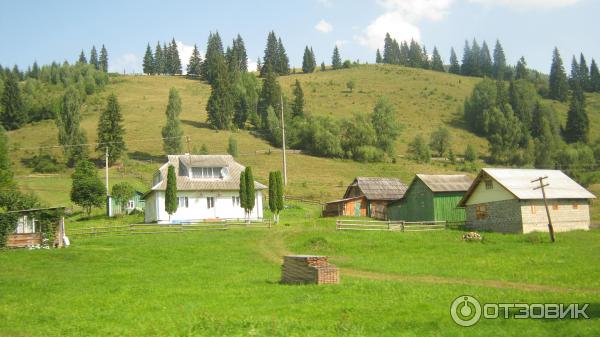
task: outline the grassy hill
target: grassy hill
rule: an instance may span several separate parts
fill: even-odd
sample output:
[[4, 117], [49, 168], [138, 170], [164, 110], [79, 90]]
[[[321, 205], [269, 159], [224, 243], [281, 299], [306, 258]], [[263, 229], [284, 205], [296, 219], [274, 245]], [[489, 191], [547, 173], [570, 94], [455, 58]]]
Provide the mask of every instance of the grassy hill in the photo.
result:
[[[456, 153], [462, 153], [467, 143], [475, 144], [480, 153], [487, 153], [487, 141], [466, 130], [459, 108], [479, 79], [404, 67], [384, 65], [366, 65], [348, 69], [286, 76], [278, 79], [288, 96], [296, 79], [302, 83], [306, 100], [306, 110], [313, 114], [330, 115], [336, 118], [346, 118], [357, 112], [370, 112], [379, 96], [387, 96], [396, 109], [399, 121], [405, 126], [397, 143], [398, 154], [403, 155], [409, 142], [418, 132], [427, 136], [440, 125], [447, 125], [454, 139], [453, 148]], [[170, 87], [176, 87], [181, 94], [183, 105], [181, 117], [184, 134], [190, 137], [191, 149], [206, 144], [210, 153], [225, 153], [228, 139], [232, 132], [211, 130], [207, 127], [205, 106], [210, 93], [210, 87], [204, 83], [180, 77], [154, 76], [119, 76], [113, 78], [104, 91], [89, 98], [83, 109], [82, 127], [86, 132], [90, 142], [96, 142], [96, 128], [98, 117], [105, 104], [106, 96], [112, 92], [117, 94], [123, 112], [128, 154], [122, 169], [110, 168], [111, 184], [123, 180], [131, 181], [141, 190], [147, 190], [152, 173], [164, 159], [160, 132], [165, 122], [165, 109]], [[421, 165], [402, 157], [395, 164], [387, 163], [364, 164], [346, 160], [320, 158], [301, 154], [290, 154], [288, 160], [289, 194], [323, 200], [341, 196], [347, 184], [357, 175], [380, 175], [401, 177], [407, 183], [416, 172], [453, 172], [456, 168], [440, 163]], [[43, 121], [8, 133], [20, 188], [37, 192], [47, 203], [54, 205], [69, 205], [70, 171], [50, 176], [31, 175], [31, 170], [22, 165], [22, 160], [33, 156], [38, 150], [28, 148], [58, 144], [54, 121]], [[269, 171], [281, 168], [280, 153], [259, 154], [255, 152], [271, 148], [270, 144], [246, 131], [235, 132], [240, 153], [239, 161], [254, 168], [257, 179], [266, 183]], [[600, 95], [593, 95], [588, 101], [588, 110], [592, 124], [592, 140], [597, 137], [600, 124]], [[352, 93], [346, 89], [346, 82], [353, 79], [357, 85]], [[556, 108], [564, 114], [567, 105], [555, 102]], [[53, 149], [56, 154], [62, 153], [59, 149]]]

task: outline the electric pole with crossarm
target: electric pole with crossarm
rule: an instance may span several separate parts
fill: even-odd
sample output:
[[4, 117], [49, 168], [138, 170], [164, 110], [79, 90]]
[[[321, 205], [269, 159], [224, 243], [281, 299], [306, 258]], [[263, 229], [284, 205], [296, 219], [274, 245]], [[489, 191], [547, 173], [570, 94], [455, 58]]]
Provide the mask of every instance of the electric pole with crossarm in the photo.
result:
[[544, 183], [544, 179], [548, 179], [548, 175], [544, 177], [540, 177], [537, 179], [532, 180], [531, 183], [538, 182], [539, 182], [540, 186], [534, 188], [534, 190], [541, 189], [544, 203], [548, 220], [548, 228], [551, 241], [551, 242], [555, 242], [554, 232], [551, 218], [550, 213], [547, 202], [545, 190], [545, 186], [546, 187], [550, 185], [548, 183]]

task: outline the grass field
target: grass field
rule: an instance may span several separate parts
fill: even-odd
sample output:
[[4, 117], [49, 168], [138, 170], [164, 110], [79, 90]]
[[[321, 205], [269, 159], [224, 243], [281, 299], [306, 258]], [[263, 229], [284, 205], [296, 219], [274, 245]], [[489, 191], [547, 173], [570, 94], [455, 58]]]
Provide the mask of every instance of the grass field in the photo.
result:
[[[395, 107], [404, 129], [397, 143], [398, 154], [404, 155], [407, 143], [418, 133], [428, 134], [440, 125], [445, 124], [454, 136], [454, 151], [461, 154], [467, 143], [475, 144], [480, 153], [487, 153], [487, 141], [467, 131], [458, 112], [464, 98], [469, 95], [474, 85], [479, 79], [388, 65], [369, 65], [348, 69], [286, 76], [279, 79], [287, 94], [291, 96], [291, 86], [297, 78], [302, 82], [306, 99], [307, 111], [313, 114], [330, 115], [336, 118], [346, 118], [357, 112], [370, 112], [379, 96], [387, 96]], [[211, 130], [207, 127], [205, 106], [211, 87], [201, 82], [180, 77], [158, 76], [119, 76], [111, 78], [111, 84], [102, 92], [90, 97], [83, 108], [82, 126], [91, 142], [96, 140], [96, 124], [107, 95], [112, 92], [117, 94], [123, 111], [128, 155], [122, 170], [110, 169], [111, 181], [127, 180], [143, 191], [148, 189], [152, 174], [164, 160], [160, 131], [165, 121], [164, 113], [170, 87], [179, 89], [184, 104], [181, 116], [183, 132], [191, 138], [191, 148], [206, 144], [210, 153], [225, 153], [228, 139], [232, 132]], [[357, 175], [397, 176], [408, 183], [415, 173], [456, 173], [456, 167], [439, 163], [421, 165], [402, 157], [395, 163], [363, 164], [347, 160], [326, 159], [300, 154], [288, 155], [289, 194], [314, 199], [326, 200], [340, 197], [348, 183]], [[22, 160], [33, 156], [38, 150], [29, 148], [57, 144], [57, 131], [53, 121], [43, 121], [9, 133], [11, 152], [20, 187], [25, 190], [37, 192], [48, 205], [70, 205], [68, 193], [70, 170], [52, 178], [35, 176], [22, 164]], [[234, 132], [241, 155], [238, 159], [243, 165], [252, 166], [259, 181], [266, 182], [269, 171], [281, 169], [280, 154], [254, 154], [258, 150], [268, 150], [269, 144], [245, 131]], [[591, 95], [588, 100], [588, 109], [592, 126], [592, 139], [598, 136], [597, 131], [600, 120], [599, 95]], [[356, 87], [351, 94], [345, 87], [346, 81], [356, 80]], [[566, 113], [566, 104], [553, 103], [562, 114]]]
[[[332, 219], [314, 219], [315, 209], [296, 206], [283, 212], [281, 225], [269, 230], [239, 230], [80, 239], [74, 239], [71, 248], [56, 250], [13, 250], [0, 253], [0, 336], [51, 336], [70, 335], [93, 336], [361, 336], [491, 336], [557, 335], [564, 336], [597, 336], [600, 332], [600, 274], [599, 266], [600, 231], [560, 233], [556, 244], [550, 244], [545, 235], [515, 235], [485, 234], [483, 243], [462, 243], [460, 231], [407, 233], [369, 232], [336, 232]], [[505, 302], [591, 303], [588, 313], [594, 318], [589, 320], [484, 320], [470, 328], [462, 328], [452, 322], [449, 314], [450, 302], [462, 294], [471, 294], [483, 302]], [[288, 252], [326, 254], [341, 268], [341, 284], [324, 286], [292, 286], [279, 284], [281, 256]]]

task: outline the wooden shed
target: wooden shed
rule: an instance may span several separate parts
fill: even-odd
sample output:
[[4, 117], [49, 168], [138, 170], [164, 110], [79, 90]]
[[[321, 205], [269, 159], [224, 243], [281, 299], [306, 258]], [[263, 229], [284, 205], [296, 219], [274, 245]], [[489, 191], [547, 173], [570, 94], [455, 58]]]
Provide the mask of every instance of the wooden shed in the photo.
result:
[[390, 202], [401, 199], [406, 191], [407, 186], [397, 178], [375, 177], [357, 177], [348, 187], [342, 199], [333, 201], [326, 203], [323, 212], [323, 216], [366, 216], [378, 219], [387, 219], [386, 208]]
[[472, 183], [472, 179], [465, 175], [431, 175], [417, 174], [411, 183], [403, 199], [392, 203], [388, 206], [388, 219], [393, 220], [416, 221], [437, 221], [460, 222], [465, 221], [465, 212], [464, 208], [458, 208], [458, 204]]
[[[1, 214], [0, 222], [7, 227], [2, 229], [8, 232], [4, 240], [0, 240], [0, 247], [2, 243], [9, 248], [20, 248], [42, 246], [46, 245], [50, 247], [63, 247], [64, 243], [64, 207], [55, 207], [51, 208], [45, 208], [11, 211]], [[46, 237], [49, 233], [51, 237]]]

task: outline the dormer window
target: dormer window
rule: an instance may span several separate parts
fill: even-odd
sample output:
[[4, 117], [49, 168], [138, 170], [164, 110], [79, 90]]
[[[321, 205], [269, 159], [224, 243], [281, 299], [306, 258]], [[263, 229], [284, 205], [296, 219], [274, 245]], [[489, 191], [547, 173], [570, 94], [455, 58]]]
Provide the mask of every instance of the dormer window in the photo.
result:
[[225, 169], [221, 167], [193, 167], [191, 171], [192, 173], [192, 178], [197, 179], [220, 179], [224, 177], [224, 173]]

